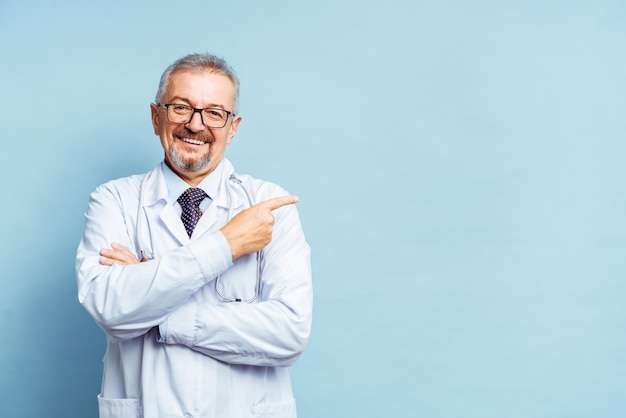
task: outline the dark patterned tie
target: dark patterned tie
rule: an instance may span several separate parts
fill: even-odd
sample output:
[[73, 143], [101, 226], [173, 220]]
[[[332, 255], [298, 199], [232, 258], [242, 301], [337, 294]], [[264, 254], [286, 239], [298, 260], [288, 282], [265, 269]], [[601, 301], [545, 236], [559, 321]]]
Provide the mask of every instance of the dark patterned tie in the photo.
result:
[[199, 206], [203, 199], [208, 196], [201, 188], [189, 188], [176, 200], [180, 203], [182, 210], [181, 219], [190, 238], [196, 225], [202, 214]]

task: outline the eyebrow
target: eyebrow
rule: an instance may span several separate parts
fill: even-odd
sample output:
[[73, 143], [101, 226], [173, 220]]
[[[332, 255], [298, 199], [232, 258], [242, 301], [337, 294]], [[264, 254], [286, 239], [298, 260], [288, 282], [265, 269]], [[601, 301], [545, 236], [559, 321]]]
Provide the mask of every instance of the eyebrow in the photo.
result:
[[[170, 102], [172, 102], [176, 100], [184, 101], [185, 102], [191, 106], [191, 105], [190, 101], [186, 98], [178, 96], [175, 96], [170, 99]], [[206, 107], [202, 109], [215, 108], [225, 109], [225, 107], [223, 105], [219, 104], [210, 104]], [[192, 107], [196, 108], [193, 106], [192, 106]]]

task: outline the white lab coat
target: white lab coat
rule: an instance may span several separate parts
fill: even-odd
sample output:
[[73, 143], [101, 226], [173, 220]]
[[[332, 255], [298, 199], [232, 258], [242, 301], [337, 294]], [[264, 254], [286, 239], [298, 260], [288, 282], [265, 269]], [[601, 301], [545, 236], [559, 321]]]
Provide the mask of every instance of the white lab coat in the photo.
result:
[[[151, 171], [146, 183], [140, 219], [143, 224], [143, 239], [150, 261], [128, 266], [105, 266], [99, 263], [99, 250], [117, 242], [140, 253], [135, 235], [142, 174], [112, 181], [98, 187], [91, 195], [86, 215], [84, 235], [78, 247], [76, 264], [79, 301], [108, 336], [101, 392], [98, 399], [101, 418], [237, 417], [296, 417], [296, 411], [287, 367], [297, 359], [306, 345], [311, 328], [312, 296], [310, 249], [305, 240], [295, 204], [274, 210], [275, 221], [272, 242], [262, 251], [262, 282], [258, 301], [253, 303], [227, 303], [215, 291], [216, 275], [221, 274], [220, 289], [224, 295], [246, 299], [255, 295], [256, 259], [254, 255], [242, 256], [234, 264], [223, 256], [218, 243], [225, 238], [218, 231], [226, 222], [230, 202], [224, 187], [232, 188], [234, 214], [250, 205], [242, 188], [227, 179], [233, 171], [230, 161], [224, 160], [224, 169], [218, 194], [200, 220], [190, 240], [174, 207], [166, 202], [168, 193], [160, 166]], [[256, 203], [287, 193], [275, 184], [240, 175]]]

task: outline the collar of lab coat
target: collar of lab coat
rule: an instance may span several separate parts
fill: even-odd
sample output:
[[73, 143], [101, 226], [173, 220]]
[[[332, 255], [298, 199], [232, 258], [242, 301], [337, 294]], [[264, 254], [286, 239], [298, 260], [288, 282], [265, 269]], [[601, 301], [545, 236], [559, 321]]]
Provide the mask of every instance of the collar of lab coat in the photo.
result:
[[[225, 158], [223, 159], [224, 167], [223, 172], [218, 192], [218, 194], [214, 200], [213, 205], [220, 208], [228, 210], [231, 206], [235, 212], [241, 209], [247, 202], [247, 198], [241, 186], [229, 179], [233, 174], [239, 178], [235, 173], [234, 169], [230, 161]], [[230, 188], [231, 192], [230, 197], [226, 187]], [[232, 195], [232, 202], [230, 201], [231, 197]]]
[[[228, 209], [231, 204], [230, 199], [225, 187], [231, 187], [233, 192], [233, 208], [236, 209], [242, 206], [246, 203], [247, 198], [239, 186], [235, 185], [232, 181], [228, 180], [230, 176], [234, 174], [234, 169], [232, 163], [224, 157], [223, 162], [224, 166], [223, 173], [218, 190], [217, 196], [213, 199], [213, 203], [220, 207]], [[169, 194], [160, 163], [152, 170], [145, 175], [149, 176], [146, 180], [144, 188], [143, 206], [145, 207], [154, 205], [158, 201], [162, 199], [167, 201]]]
[[[177, 239], [182, 244], [188, 243], [189, 239], [180, 218], [172, 206], [167, 203], [168, 199], [168, 192], [166, 184], [160, 164], [147, 174], [148, 178], [145, 181], [143, 193], [143, 201], [142, 205], [146, 213], [151, 213], [160, 217], [169, 230]], [[197, 227], [200, 233], [214, 224], [217, 217], [215, 211], [219, 209], [228, 210], [232, 205], [234, 214], [242, 209], [247, 202], [247, 198], [243, 189], [228, 178], [235, 173], [231, 162], [224, 158], [224, 169], [217, 195], [203, 216]], [[229, 194], [225, 187], [229, 187], [232, 193]], [[232, 195], [232, 203], [229, 199]]]

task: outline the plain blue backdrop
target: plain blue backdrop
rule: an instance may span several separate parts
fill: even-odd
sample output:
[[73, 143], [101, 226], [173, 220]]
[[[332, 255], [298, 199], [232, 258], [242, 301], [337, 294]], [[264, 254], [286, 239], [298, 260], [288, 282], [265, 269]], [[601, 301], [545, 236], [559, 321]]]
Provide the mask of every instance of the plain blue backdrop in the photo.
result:
[[626, 117], [626, 6], [622, 0], [568, 1], [276, 1], [54, 1], [0, 0], [0, 122], [2, 127], [0, 283], [0, 417], [96, 417], [105, 338], [76, 300], [74, 257], [89, 193], [106, 180], [149, 170], [159, 162], [163, 152], [150, 124], [149, 109], [163, 68], [186, 53], [208, 51], [227, 58], [241, 78], [243, 123], [227, 154], [239, 172], [274, 181], [300, 197], [299, 210], [313, 253], [315, 293], [314, 328], [308, 349], [291, 370], [300, 417], [553, 418], [626, 417], [626, 218]]

